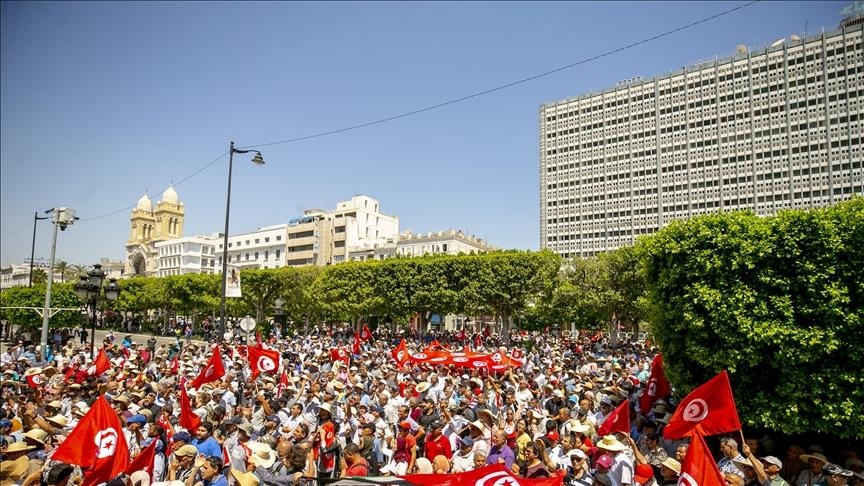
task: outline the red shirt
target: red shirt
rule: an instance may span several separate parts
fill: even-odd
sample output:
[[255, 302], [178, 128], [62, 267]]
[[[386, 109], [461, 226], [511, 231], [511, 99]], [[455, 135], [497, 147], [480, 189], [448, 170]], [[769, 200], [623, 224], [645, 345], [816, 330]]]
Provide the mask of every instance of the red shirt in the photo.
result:
[[452, 456], [451, 444], [448, 438], [441, 433], [436, 439], [427, 438], [425, 445], [425, 457], [431, 462], [433, 462], [435, 457], [439, 455], [443, 455], [449, 460]]
[[361, 457], [357, 462], [351, 465], [346, 469], [345, 476], [348, 477], [360, 476], [364, 476], [364, 477], [369, 475], [369, 468], [368, 464], [366, 460]]

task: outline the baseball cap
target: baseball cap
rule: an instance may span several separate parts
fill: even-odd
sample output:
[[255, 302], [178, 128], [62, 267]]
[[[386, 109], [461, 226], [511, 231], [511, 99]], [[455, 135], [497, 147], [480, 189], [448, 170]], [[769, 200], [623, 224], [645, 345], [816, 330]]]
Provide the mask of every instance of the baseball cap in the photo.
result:
[[281, 422], [281, 421], [278, 415], [273, 414], [266, 417], [267, 422], [268, 421], [272, 421], [277, 423]]
[[778, 458], [774, 456], [766, 456], [761, 458], [762, 462], [770, 464], [775, 465], [778, 467], [782, 468], [782, 461]]
[[831, 463], [827, 463], [823, 467], [824, 472], [830, 475], [837, 475], [842, 476], [848, 478], [853, 476], [853, 472], [845, 469], [836, 464]]
[[639, 464], [635, 466], [635, 471], [634, 478], [635, 482], [639, 484], [643, 484], [653, 477], [654, 473], [653, 468], [648, 464]]
[[553, 430], [548, 433], [547, 433], [546, 437], [551, 441], [555, 441], [559, 440], [559, 435], [557, 431]]
[[137, 415], [133, 415], [127, 419], [127, 423], [131, 424], [135, 423], [144, 425], [147, 421], [147, 420], [145, 416], [141, 414], [135, 414]]
[[411, 428], [411, 426], [409, 422], [405, 421], [399, 423], [399, 428], [406, 430], [410, 430]]
[[465, 437], [460, 439], [461, 444], [462, 446], [473, 447], [474, 444], [474, 440], [470, 437]]
[[184, 431], [183, 431], [175, 433], [172, 437], [173, 441], [182, 441], [186, 443], [192, 442], [191, 441], [191, 437], [189, 433]]
[[194, 445], [186, 444], [179, 448], [174, 454], [178, 456], [193, 457], [197, 456], [198, 452], [197, 448]]

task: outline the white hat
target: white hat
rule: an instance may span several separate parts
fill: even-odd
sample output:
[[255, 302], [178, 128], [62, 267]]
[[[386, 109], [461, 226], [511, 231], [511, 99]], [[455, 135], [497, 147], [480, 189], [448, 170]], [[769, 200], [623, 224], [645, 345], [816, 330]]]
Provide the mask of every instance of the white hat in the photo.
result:
[[597, 448], [615, 452], [620, 451], [627, 449], [628, 448], [615, 437], [611, 435], [607, 435], [595, 444]]

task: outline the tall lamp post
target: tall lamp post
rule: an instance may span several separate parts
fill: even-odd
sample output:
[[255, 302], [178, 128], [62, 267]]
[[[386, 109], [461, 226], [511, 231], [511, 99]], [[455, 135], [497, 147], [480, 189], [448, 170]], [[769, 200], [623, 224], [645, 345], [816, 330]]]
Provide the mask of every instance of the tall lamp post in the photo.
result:
[[[91, 323], [91, 359], [95, 358], [95, 326], [97, 318], [96, 312], [97, 310], [99, 297], [102, 290], [102, 285], [105, 279], [105, 274], [101, 267], [101, 264], [95, 264], [93, 268], [85, 275], [81, 275], [78, 282], [74, 285], [75, 294], [88, 306], [92, 308], [92, 314], [90, 315]], [[104, 289], [105, 300], [114, 301], [119, 297], [120, 292], [120, 288], [115, 278], [110, 278], [108, 284]]]
[[[251, 152], [253, 151], [236, 149], [232, 140], [229, 149], [229, 160], [227, 190], [225, 220], [223, 239], [222, 274], [221, 275], [221, 298], [220, 305], [219, 340], [224, 336], [226, 325], [226, 299], [227, 281], [228, 259], [228, 238], [230, 214], [231, 193], [231, 189], [233, 162], [233, 156], [235, 153], [242, 154]], [[264, 165], [265, 162], [260, 152], [256, 152], [256, 154], [251, 161], [256, 165]]]
[[[39, 220], [43, 220], [50, 219], [50, 216], [39, 217], [39, 213], [34, 211], [33, 237], [32, 235], [31, 245], [30, 268], [28, 283], [28, 287], [32, 287], [32, 280], [34, 268], [35, 248], [35, 244], [37, 224], [36, 224]], [[48, 210], [44, 213], [48, 214], [54, 210]]]
[[283, 308], [286, 301], [280, 296], [275, 299], [274, 305], [274, 318], [275, 322], [279, 327], [280, 335], [284, 336], [287, 334], [287, 330], [285, 328], [285, 319], [286, 315]]
[[77, 220], [74, 209], [70, 208], [60, 207], [45, 212], [48, 213], [53, 213], [53, 220], [54, 226], [51, 249], [50, 253], [49, 268], [47, 275], [46, 292], [40, 342], [42, 346], [42, 357], [47, 356], [49, 322], [52, 314], [51, 309], [51, 301], [57, 238], [57, 234], [58, 228], [63, 231]]

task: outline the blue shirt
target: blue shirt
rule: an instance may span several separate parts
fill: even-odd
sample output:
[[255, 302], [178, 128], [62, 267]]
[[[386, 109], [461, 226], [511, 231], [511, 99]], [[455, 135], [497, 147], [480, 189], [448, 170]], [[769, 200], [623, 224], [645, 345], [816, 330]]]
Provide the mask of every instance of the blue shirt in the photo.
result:
[[192, 443], [198, 450], [201, 454], [207, 457], [217, 457], [221, 459], [222, 457], [221, 447], [213, 437], [209, 437], [202, 442], [198, 439], [193, 439]]
[[211, 480], [204, 480], [203, 483], [206, 486], [228, 486], [227, 480], [224, 474], [220, 474]]

